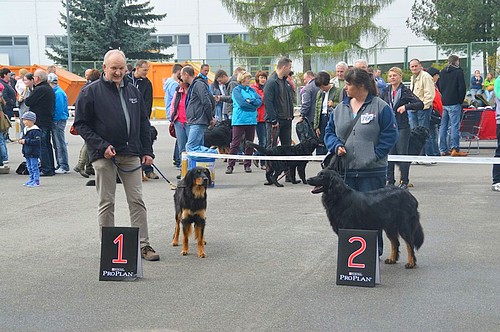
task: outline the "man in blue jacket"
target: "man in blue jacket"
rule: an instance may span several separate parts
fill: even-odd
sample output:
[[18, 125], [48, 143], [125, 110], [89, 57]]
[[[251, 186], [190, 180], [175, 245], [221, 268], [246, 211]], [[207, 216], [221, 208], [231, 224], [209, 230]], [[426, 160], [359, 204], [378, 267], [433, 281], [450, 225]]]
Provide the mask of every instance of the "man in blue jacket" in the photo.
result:
[[65, 174], [70, 172], [68, 161], [68, 155], [65, 137], [65, 129], [68, 117], [69, 117], [67, 95], [58, 85], [58, 76], [51, 72], [48, 76], [48, 83], [53, 88], [55, 95], [55, 100], [53, 117], [52, 134], [57, 164], [55, 172], [57, 174]]
[[96, 175], [96, 188], [99, 196], [98, 219], [100, 226], [114, 226], [114, 214], [116, 183], [117, 173], [123, 184], [129, 207], [132, 228], [138, 226], [142, 258], [152, 261], [159, 260], [159, 256], [149, 244], [146, 207], [142, 197], [142, 188], [141, 163], [145, 165], [152, 165], [154, 156], [152, 149], [148, 112], [140, 91], [124, 78], [126, 70], [126, 56], [121, 50], [109, 50], [104, 57], [103, 74], [100, 79], [85, 87], [81, 90], [76, 103], [75, 127], [80, 135], [85, 139], [88, 149], [89, 157], [94, 167]]

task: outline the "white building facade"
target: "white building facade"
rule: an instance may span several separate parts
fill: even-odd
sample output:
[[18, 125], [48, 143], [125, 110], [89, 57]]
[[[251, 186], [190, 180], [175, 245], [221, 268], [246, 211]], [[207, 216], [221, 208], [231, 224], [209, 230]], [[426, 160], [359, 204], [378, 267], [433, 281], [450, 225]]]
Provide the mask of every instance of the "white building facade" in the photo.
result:
[[[246, 29], [241, 25], [228, 13], [219, 0], [151, 0], [151, 4], [155, 9], [155, 13], [167, 13], [167, 17], [156, 24], [157, 31], [155, 37], [163, 41], [171, 42], [175, 44], [164, 52], [174, 54], [174, 59], [179, 61], [192, 60], [209, 63], [213, 68], [219, 67], [228, 68], [230, 57], [228, 40], [236, 35], [247, 37]], [[18, 17], [15, 21], [11, 20], [0, 29], [0, 64], [9, 65], [20, 65], [37, 64], [46, 65], [52, 63], [45, 53], [54, 41], [60, 39], [64, 40], [66, 32], [59, 24], [60, 12], [66, 12], [60, 0], [0, 0], [0, 5], [5, 12]], [[387, 47], [402, 47], [412, 44], [430, 44], [413, 35], [406, 27], [404, 22], [410, 14], [410, 9], [413, 2], [408, 0], [395, 0], [392, 5], [383, 10], [374, 20], [376, 24], [384, 27], [390, 30]], [[400, 59], [402, 51], [395, 51], [395, 58]], [[368, 60], [372, 63], [384, 60], [377, 58]], [[365, 41], [363, 46], [370, 47], [370, 41]], [[435, 52], [430, 51], [430, 57], [435, 56]], [[297, 72], [301, 69], [294, 65]]]

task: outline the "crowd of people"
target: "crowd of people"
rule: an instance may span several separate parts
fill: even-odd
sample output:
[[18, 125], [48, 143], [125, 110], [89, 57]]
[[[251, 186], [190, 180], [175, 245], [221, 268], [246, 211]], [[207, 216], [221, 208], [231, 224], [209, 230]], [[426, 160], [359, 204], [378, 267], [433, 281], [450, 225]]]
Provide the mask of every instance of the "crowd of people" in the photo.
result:
[[[410, 162], [388, 162], [388, 154], [408, 155], [411, 130], [417, 127], [426, 127], [430, 134], [420, 154], [430, 156], [465, 156], [459, 145], [460, 118], [466, 93], [465, 79], [457, 56], [451, 55], [444, 69], [424, 68], [417, 58], [408, 62], [412, 74], [409, 87], [404, 86], [402, 68], [392, 67], [384, 77], [381, 70], [370, 68], [365, 60], [357, 60], [352, 67], [344, 62], [336, 63], [334, 78], [326, 71], [305, 71], [303, 78], [304, 86], [300, 89], [299, 122], [306, 122], [324, 145], [316, 150], [317, 155], [334, 154], [345, 159], [344, 177], [347, 185], [361, 192], [388, 186], [397, 186], [408, 190]], [[117, 49], [105, 54], [102, 75], [98, 69], [88, 69], [85, 73], [87, 83], [78, 96], [72, 130], [85, 139], [74, 171], [85, 177], [94, 176], [99, 197], [98, 218], [100, 226], [114, 226], [114, 199], [117, 175], [123, 184], [129, 205], [132, 225], [139, 226], [142, 258], [158, 261], [159, 257], [149, 244], [146, 209], [142, 196], [142, 182], [158, 178], [152, 167], [155, 156], [153, 151], [152, 128], [149, 121], [153, 102], [153, 89], [148, 77], [149, 63], [141, 59], [127, 69], [125, 54]], [[280, 58], [273, 72], [257, 71], [252, 85], [252, 74], [238, 66], [230, 76], [222, 69], [217, 70], [212, 85], [208, 81], [209, 65], [203, 64], [198, 76], [191, 65], [174, 64], [172, 74], [163, 84], [168, 119], [172, 122], [176, 140], [172, 158], [174, 165], [180, 168], [181, 152], [197, 151], [217, 153], [216, 149], [204, 146], [204, 132], [217, 122], [229, 121], [232, 126], [231, 155], [256, 153], [243, 142], [257, 138], [259, 146], [292, 145], [292, 122], [294, 118], [295, 84], [292, 78], [292, 59]], [[2, 111], [12, 117], [14, 106], [18, 105], [23, 135], [20, 141], [30, 175], [26, 187], [40, 186], [40, 177], [70, 173], [65, 136], [68, 107], [66, 94], [59, 86], [55, 65], [46, 70], [38, 69], [33, 73], [21, 69], [16, 80], [7, 68], [0, 70], [0, 86]], [[496, 96], [500, 95], [500, 81], [489, 74], [484, 81], [477, 71], [471, 81], [472, 96], [488, 91], [487, 100], [497, 100], [497, 128], [498, 146], [495, 157], [500, 157], [500, 103]], [[0, 136], [0, 165], [8, 164], [8, 154], [5, 142], [9, 137], [4, 132]], [[500, 191], [500, 166], [493, 167], [493, 190]], [[235, 172], [236, 160], [228, 159], [226, 175]], [[251, 160], [243, 160], [243, 172], [252, 173]], [[431, 120], [432, 111], [439, 113], [441, 120], [437, 122]], [[265, 169], [265, 162], [255, 160], [255, 166]], [[400, 169], [400, 180], [396, 182], [395, 165]], [[380, 238], [379, 255], [383, 249]]]

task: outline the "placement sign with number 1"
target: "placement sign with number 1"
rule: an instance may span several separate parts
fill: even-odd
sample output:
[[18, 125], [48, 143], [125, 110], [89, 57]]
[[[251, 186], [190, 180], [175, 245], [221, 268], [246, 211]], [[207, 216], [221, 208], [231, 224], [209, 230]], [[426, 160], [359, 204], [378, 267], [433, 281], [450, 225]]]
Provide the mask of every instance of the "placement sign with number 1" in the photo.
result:
[[101, 256], [99, 281], [112, 281], [133, 280], [143, 277], [142, 264], [140, 252], [139, 233], [139, 229], [135, 227], [102, 227]]

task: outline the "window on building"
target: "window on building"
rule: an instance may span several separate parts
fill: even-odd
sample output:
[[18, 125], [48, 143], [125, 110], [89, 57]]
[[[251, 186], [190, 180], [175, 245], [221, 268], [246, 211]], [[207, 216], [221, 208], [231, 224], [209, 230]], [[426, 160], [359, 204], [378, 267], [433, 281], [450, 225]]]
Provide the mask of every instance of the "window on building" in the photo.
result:
[[13, 37], [11, 36], [0, 36], [0, 46], [12, 46], [13, 44]]
[[177, 38], [177, 44], [182, 45], [186, 45], [190, 43], [190, 40], [189, 35], [178, 35]]
[[224, 42], [225, 44], [229, 44], [233, 39], [239, 36], [238, 34], [224, 34]]
[[223, 43], [223, 35], [221, 34], [211, 34], [207, 35], [207, 43], [212, 44], [219, 44]]
[[45, 36], [46, 46], [46, 48], [49, 48], [59, 44], [61, 42], [67, 44], [67, 40], [66, 36]]
[[14, 45], [28, 45], [28, 37], [14, 37]]
[[168, 44], [173, 44], [174, 42], [174, 36], [172, 35], [158, 35], [158, 42]]

